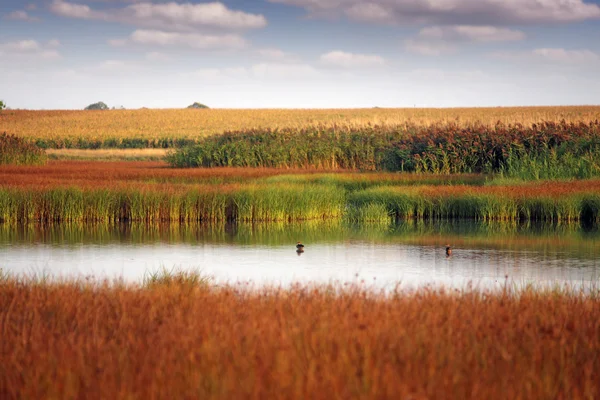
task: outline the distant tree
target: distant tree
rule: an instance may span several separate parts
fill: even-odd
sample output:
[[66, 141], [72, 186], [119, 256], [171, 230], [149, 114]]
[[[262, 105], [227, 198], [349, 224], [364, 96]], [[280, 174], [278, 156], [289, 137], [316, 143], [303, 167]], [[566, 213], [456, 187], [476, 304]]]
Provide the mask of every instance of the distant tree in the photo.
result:
[[109, 108], [105, 103], [101, 102], [97, 102], [86, 107], [85, 110], [108, 110]]
[[208, 109], [209, 107], [201, 103], [195, 102], [194, 103], [186, 108], [191, 109]]
[[4, 101], [0, 100], [0, 111], [6, 108], [6, 103], [5, 105]]

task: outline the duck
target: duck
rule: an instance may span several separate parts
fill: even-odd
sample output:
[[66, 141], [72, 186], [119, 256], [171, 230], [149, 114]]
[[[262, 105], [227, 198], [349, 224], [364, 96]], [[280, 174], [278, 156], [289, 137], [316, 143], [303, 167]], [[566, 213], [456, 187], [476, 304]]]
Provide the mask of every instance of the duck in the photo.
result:
[[305, 246], [300, 242], [299, 243], [298, 241], [296, 246], [297, 250], [303, 250]]
[[448, 244], [447, 244], [445, 249], [446, 257], [450, 257], [452, 254], [452, 249], [450, 245]]

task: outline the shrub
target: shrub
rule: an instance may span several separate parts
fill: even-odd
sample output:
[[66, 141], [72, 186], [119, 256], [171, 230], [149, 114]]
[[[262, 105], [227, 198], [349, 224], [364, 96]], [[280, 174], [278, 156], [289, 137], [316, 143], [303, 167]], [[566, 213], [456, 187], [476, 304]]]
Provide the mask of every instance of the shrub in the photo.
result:
[[98, 103], [91, 104], [84, 109], [86, 110], [108, 110], [109, 108], [105, 103], [101, 102], [96, 102]]
[[45, 164], [47, 158], [45, 152], [34, 144], [27, 142], [22, 138], [4, 133], [0, 135], [0, 164], [33, 165]]
[[191, 109], [208, 109], [209, 107], [201, 103], [195, 102], [194, 103], [186, 108]]

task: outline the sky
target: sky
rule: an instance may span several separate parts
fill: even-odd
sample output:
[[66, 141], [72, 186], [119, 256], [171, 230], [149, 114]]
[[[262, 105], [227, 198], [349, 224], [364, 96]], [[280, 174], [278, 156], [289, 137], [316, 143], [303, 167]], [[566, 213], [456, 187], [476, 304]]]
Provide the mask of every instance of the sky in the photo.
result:
[[95, 0], [0, 0], [0, 98], [11, 108], [44, 109], [81, 109], [100, 100], [112, 107], [183, 108], [197, 101], [214, 108], [333, 108], [378, 107], [457, 107], [600, 104], [600, 0], [225, 0], [221, 1]]

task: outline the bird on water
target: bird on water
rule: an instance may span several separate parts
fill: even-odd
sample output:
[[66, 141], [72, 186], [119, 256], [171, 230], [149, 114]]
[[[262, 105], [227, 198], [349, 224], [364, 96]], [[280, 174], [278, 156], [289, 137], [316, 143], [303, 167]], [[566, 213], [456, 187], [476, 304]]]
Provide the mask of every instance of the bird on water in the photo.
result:
[[299, 257], [303, 252], [304, 254], [304, 246], [301, 242], [297, 242], [296, 249], [297, 249], [296, 252]]
[[450, 245], [448, 244], [447, 243], [445, 251], [446, 255], [446, 257], [450, 257], [452, 254], [452, 249]]

